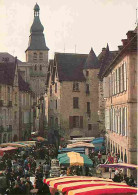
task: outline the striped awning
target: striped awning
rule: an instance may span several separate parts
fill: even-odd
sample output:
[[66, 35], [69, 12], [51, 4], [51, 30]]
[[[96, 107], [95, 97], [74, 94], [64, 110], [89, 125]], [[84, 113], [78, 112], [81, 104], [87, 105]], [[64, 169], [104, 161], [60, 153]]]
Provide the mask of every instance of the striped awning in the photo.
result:
[[45, 183], [51, 188], [59, 191], [67, 195], [91, 195], [114, 194], [125, 194], [137, 194], [137, 188], [131, 187], [124, 183], [120, 183], [114, 182], [110, 179], [99, 178], [97, 177], [78, 176], [77, 176], [63, 176], [65, 177], [61, 177], [46, 179], [44, 179], [44, 183]]
[[87, 155], [78, 153], [76, 152], [69, 152], [67, 153], [60, 154], [59, 153], [58, 158], [60, 165], [69, 166], [89, 166], [89, 167], [93, 165], [93, 163], [91, 159], [89, 159]]
[[138, 169], [138, 165], [131, 164], [125, 163], [115, 163], [113, 164], [101, 164], [98, 166], [103, 167], [116, 168], [125, 168], [134, 169]]
[[94, 181], [101, 181], [112, 182], [112, 181], [111, 179], [107, 179], [95, 177], [81, 176], [65, 176], [61, 177], [47, 179], [44, 179], [44, 183], [45, 183], [50, 186], [53, 187], [55, 187], [61, 184], [76, 182], [86, 182], [91, 181], [89, 182]]
[[68, 143], [67, 148], [71, 148], [80, 147], [85, 147], [94, 148], [95, 147], [92, 143], [80, 142], [75, 142], [77, 143], [69, 144]]

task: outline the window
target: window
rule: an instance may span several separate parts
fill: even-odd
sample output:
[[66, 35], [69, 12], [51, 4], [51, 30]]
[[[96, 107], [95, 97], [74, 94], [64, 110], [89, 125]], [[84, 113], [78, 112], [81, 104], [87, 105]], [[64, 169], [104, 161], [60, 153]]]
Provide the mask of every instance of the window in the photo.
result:
[[55, 107], [57, 110], [57, 100], [55, 100]]
[[35, 72], [37, 70], [37, 66], [35, 64], [34, 68]]
[[38, 60], [37, 59], [37, 53], [34, 53], [33, 58], [34, 61]]
[[83, 128], [83, 116], [69, 116], [69, 127], [70, 129], [77, 128]]
[[40, 71], [42, 71], [42, 65], [40, 65]]
[[10, 87], [8, 87], [8, 101], [10, 101]]
[[89, 94], [90, 93], [89, 88], [89, 84], [86, 84], [86, 94]]
[[14, 114], [14, 120], [18, 119], [17, 118], [17, 111], [15, 111]]
[[79, 108], [79, 98], [77, 97], [73, 97], [73, 106], [74, 110], [75, 108]]
[[77, 82], [73, 82], [73, 91], [79, 91], [79, 83]]
[[58, 118], [56, 118], [55, 121], [55, 125], [58, 126]]
[[89, 75], [89, 71], [87, 69], [86, 71], [86, 77], [90, 76]]
[[50, 127], [54, 126], [53, 125], [53, 117], [50, 117]]
[[39, 53], [39, 60], [42, 61], [43, 61], [43, 53], [41, 53], [43, 52]]
[[0, 101], [2, 98], [2, 86], [0, 86]]
[[90, 124], [88, 124], [88, 130], [92, 130], [92, 125]]
[[50, 96], [52, 96], [52, 85], [50, 85]]
[[127, 76], [126, 67], [126, 63], [124, 63], [124, 90], [127, 90]]
[[90, 113], [90, 102], [87, 102], [87, 113]]
[[57, 93], [57, 83], [55, 83], [55, 93]]
[[73, 116], [73, 127], [75, 128], [79, 128], [79, 116]]
[[17, 105], [17, 93], [15, 93], [15, 105]]

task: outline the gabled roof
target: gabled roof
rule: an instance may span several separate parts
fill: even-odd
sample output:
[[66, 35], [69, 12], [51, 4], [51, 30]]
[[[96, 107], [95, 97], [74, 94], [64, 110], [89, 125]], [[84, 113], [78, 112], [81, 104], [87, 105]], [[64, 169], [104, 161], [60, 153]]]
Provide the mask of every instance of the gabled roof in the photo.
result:
[[85, 66], [84, 64], [84, 69], [96, 69], [100, 68], [100, 65], [98, 59], [95, 54], [92, 48], [91, 48], [90, 52], [86, 61]]
[[19, 89], [20, 91], [24, 91], [31, 92], [31, 90], [29, 86], [29, 83], [25, 82], [22, 77], [19, 71], [18, 73], [18, 77]]
[[0, 83], [3, 84], [9, 85], [13, 85], [14, 81], [15, 71], [16, 67], [16, 63], [15, 62], [13, 63], [7, 62], [9, 63], [0, 63]]
[[101, 77], [100, 75], [98, 75], [102, 78], [111, 71], [116, 64], [116, 61], [122, 57], [122, 56], [127, 54], [131, 52], [137, 52], [137, 33], [135, 32], [136, 30], [136, 29], [133, 31], [128, 31], [127, 34], [127, 39], [122, 39], [123, 45], [123, 47], [121, 48], [122, 49], [114, 53], [115, 56], [112, 59], [108, 64], [109, 65], [106, 65], [102, 72]]
[[83, 74], [83, 68], [85, 63], [88, 56], [87, 54], [80, 54], [64, 53], [55, 53], [55, 58], [54, 60], [56, 64], [58, 73], [59, 81], [85, 81], [85, 78]]

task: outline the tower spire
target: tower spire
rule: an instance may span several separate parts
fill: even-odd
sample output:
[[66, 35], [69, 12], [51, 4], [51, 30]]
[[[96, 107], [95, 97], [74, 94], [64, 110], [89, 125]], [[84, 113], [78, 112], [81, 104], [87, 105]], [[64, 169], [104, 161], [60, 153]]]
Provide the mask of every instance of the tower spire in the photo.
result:
[[36, 2], [36, 5], [34, 7], [34, 17], [39, 16], [39, 11], [40, 9], [38, 4]]

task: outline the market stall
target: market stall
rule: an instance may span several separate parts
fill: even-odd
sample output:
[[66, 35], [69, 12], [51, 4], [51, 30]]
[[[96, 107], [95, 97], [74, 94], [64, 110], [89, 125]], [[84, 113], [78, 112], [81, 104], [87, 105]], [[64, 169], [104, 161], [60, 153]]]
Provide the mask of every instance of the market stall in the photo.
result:
[[86, 166], [91, 167], [93, 164], [92, 160], [88, 158], [88, 156], [87, 155], [74, 152], [70, 152], [66, 153], [60, 154], [59, 153], [58, 158], [60, 165], [69, 166]]
[[18, 149], [15, 147], [6, 147], [4, 148], [0, 148], [0, 156], [1, 156], [5, 155], [3, 154], [7, 152], [12, 152]]

